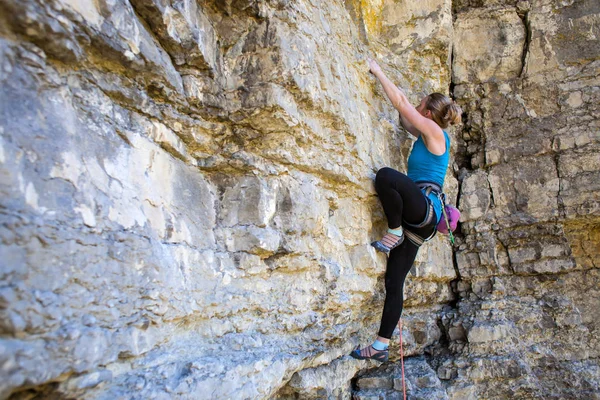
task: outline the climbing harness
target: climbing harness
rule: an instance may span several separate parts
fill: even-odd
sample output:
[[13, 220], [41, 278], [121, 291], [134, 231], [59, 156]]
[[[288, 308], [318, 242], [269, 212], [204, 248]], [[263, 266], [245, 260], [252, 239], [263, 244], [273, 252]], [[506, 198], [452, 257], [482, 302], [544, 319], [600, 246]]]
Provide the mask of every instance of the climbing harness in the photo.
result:
[[[404, 222], [407, 227], [404, 232], [407, 238], [414, 244], [419, 247], [424, 243], [432, 239], [438, 231], [448, 234], [452, 244], [454, 244], [454, 236], [452, 232], [451, 222], [448, 216], [448, 210], [453, 210], [453, 215], [457, 214], [460, 215], [459, 211], [454, 207], [447, 203], [446, 196], [442, 191], [440, 186], [433, 182], [416, 182], [417, 186], [423, 191], [429, 205], [426, 216], [423, 222], [417, 225]], [[426, 238], [424, 238], [410, 230], [410, 228], [420, 228], [430, 223], [435, 215], [433, 207], [433, 203], [429, 198], [429, 194], [433, 193], [440, 201], [442, 205], [442, 212], [444, 221], [440, 221], [430, 236]], [[445, 228], [442, 224], [446, 224]]]

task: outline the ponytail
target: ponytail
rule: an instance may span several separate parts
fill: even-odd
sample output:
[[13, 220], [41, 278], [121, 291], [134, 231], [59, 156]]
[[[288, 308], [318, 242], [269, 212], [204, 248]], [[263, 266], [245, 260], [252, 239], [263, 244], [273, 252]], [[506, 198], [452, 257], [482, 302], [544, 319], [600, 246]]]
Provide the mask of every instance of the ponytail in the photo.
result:
[[460, 107], [453, 100], [452, 103], [448, 104], [446, 107], [446, 113], [444, 117], [444, 122], [448, 123], [451, 125], [455, 125], [460, 123], [461, 121], [461, 117], [462, 111]]
[[432, 119], [443, 129], [447, 128], [449, 124], [452, 125], [459, 124], [461, 121], [462, 110], [452, 99], [440, 93], [433, 93], [428, 96], [426, 103], [426, 109], [431, 111]]

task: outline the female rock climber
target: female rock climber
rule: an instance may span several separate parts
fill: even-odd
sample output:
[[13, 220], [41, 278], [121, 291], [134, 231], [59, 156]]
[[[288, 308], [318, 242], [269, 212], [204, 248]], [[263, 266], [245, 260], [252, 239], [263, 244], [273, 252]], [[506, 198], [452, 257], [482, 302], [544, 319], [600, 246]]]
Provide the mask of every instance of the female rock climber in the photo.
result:
[[417, 107], [412, 106], [403, 91], [389, 80], [375, 61], [368, 60], [370, 72], [380, 81], [386, 94], [400, 115], [401, 123], [406, 130], [417, 138], [409, 155], [407, 175], [387, 167], [381, 169], [376, 173], [375, 187], [387, 218], [389, 230], [381, 239], [372, 243], [377, 250], [388, 254], [385, 281], [386, 296], [378, 336], [374, 343], [361, 349], [357, 347], [350, 355], [358, 359], [372, 359], [383, 362], [387, 361], [389, 356], [388, 349], [389, 341], [402, 313], [403, 305], [403, 290], [405, 279], [412, 266], [420, 246], [425, 238], [432, 236], [442, 215], [442, 203], [437, 195], [441, 191], [449, 161], [450, 138], [444, 130], [451, 124], [459, 123], [461, 119], [461, 108], [449, 98], [439, 93], [433, 93], [423, 98]]

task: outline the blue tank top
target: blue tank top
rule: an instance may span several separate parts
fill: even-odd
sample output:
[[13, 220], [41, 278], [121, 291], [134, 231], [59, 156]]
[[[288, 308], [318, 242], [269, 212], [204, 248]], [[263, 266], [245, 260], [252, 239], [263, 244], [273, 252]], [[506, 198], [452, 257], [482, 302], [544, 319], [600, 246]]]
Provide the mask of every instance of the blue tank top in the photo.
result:
[[[443, 185], [449, 161], [450, 149], [450, 138], [444, 130], [446, 145], [446, 150], [444, 154], [438, 156], [430, 152], [426, 146], [421, 135], [414, 144], [408, 159], [408, 170], [407, 174], [409, 178], [415, 182], [433, 182], [437, 184], [443, 189]], [[431, 192], [428, 197], [432, 200], [438, 223], [441, 218], [442, 214], [442, 204], [438, 197]]]

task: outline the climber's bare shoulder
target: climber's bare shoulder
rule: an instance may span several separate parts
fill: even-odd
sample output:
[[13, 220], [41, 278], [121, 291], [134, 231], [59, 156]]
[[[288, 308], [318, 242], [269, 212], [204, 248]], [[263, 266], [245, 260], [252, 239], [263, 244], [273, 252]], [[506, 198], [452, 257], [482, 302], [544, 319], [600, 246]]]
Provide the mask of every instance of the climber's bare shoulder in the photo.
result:
[[422, 132], [421, 135], [425, 145], [427, 147], [428, 151], [435, 155], [439, 156], [443, 155], [446, 151], [446, 143], [445, 136], [443, 131], [435, 122], [431, 121], [433, 124], [430, 129], [425, 132]]

